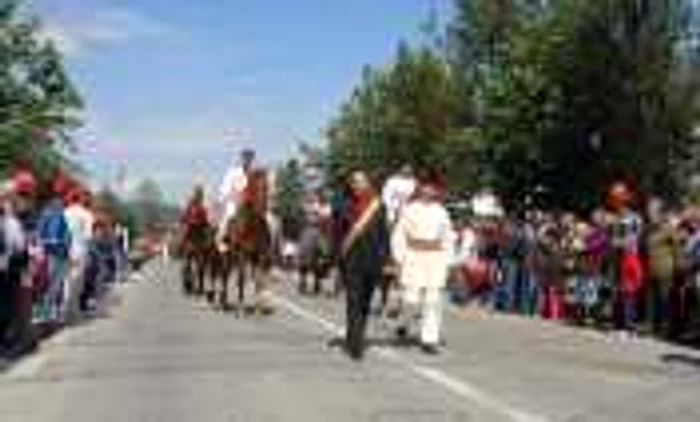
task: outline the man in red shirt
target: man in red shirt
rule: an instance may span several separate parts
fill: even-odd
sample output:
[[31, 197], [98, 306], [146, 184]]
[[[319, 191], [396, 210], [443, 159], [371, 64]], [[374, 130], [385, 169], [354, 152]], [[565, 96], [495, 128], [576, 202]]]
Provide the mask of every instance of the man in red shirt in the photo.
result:
[[189, 293], [193, 288], [192, 281], [190, 277], [192, 265], [196, 264], [199, 282], [197, 292], [195, 293], [201, 293], [203, 289], [204, 260], [210, 229], [208, 213], [204, 201], [204, 190], [201, 186], [197, 186], [194, 190], [193, 194], [180, 220], [181, 228], [181, 245], [186, 258], [183, 281], [183, 285], [185, 292]]

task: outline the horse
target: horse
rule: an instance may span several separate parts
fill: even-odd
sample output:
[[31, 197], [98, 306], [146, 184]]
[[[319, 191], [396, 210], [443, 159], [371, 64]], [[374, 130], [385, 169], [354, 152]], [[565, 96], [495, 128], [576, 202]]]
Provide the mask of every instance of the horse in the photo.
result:
[[[214, 229], [209, 222], [203, 209], [195, 209], [191, 210], [188, 206], [188, 210], [184, 222], [184, 230], [180, 244], [181, 253], [184, 259], [184, 264], [182, 270], [183, 290], [186, 295], [192, 294], [199, 296], [205, 293], [206, 270], [210, 265], [210, 252], [214, 237]], [[190, 219], [189, 214], [194, 211], [195, 217]]]
[[[237, 211], [233, 218], [227, 222], [226, 236], [224, 238], [224, 248], [219, 252], [216, 265], [217, 269], [218, 298], [219, 306], [224, 310], [231, 309], [228, 301], [229, 281], [232, 274], [236, 269], [237, 304], [235, 308], [239, 313], [248, 309], [261, 314], [270, 314], [272, 310], [265, 297], [274, 255], [275, 243], [274, 231], [268, 215], [268, 177], [266, 169], [252, 169], [248, 176], [248, 182]], [[249, 276], [254, 280], [255, 303], [251, 308], [245, 308], [245, 296], [246, 286]]]

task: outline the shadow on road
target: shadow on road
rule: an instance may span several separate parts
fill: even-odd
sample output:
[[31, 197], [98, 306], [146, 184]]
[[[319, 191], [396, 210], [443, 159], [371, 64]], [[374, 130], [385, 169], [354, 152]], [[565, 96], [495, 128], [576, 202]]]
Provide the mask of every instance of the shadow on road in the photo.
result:
[[[420, 347], [421, 344], [417, 338], [410, 337], [406, 338], [368, 338], [366, 341], [367, 348], [375, 348], [373, 347], [382, 348], [386, 347], [403, 348]], [[345, 337], [334, 337], [326, 343], [329, 348], [341, 348], [345, 347]]]
[[695, 368], [700, 370], [700, 357], [694, 356], [678, 353], [669, 353], [661, 356], [661, 361], [667, 364], [680, 364], [686, 366]]
[[41, 344], [46, 342], [59, 333], [68, 330], [72, 330], [91, 323], [97, 320], [110, 318], [109, 311], [105, 309], [99, 312], [88, 314], [69, 324], [47, 323], [40, 323], [33, 325], [23, 340], [18, 342], [10, 347], [0, 349], [0, 375], [4, 374], [23, 359], [33, 354], [41, 351]]

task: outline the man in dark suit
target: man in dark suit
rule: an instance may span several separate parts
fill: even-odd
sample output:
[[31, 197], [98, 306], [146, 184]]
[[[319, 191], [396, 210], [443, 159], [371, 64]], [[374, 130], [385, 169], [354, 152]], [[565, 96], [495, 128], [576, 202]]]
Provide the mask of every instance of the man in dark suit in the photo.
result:
[[389, 254], [389, 236], [386, 224], [384, 209], [380, 199], [365, 173], [358, 171], [351, 173], [348, 181], [349, 187], [346, 200], [337, 227], [336, 249], [340, 273], [346, 290], [346, 329], [345, 348], [353, 360], [360, 360], [364, 357], [365, 343], [365, 331], [373, 292], [382, 278], [384, 265]]

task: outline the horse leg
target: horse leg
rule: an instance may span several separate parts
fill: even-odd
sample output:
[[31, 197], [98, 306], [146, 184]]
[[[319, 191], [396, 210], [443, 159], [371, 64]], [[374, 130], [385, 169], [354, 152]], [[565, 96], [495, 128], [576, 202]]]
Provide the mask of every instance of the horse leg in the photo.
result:
[[[396, 278], [392, 275], [385, 275], [383, 279], [383, 286], [382, 309], [386, 314], [388, 318], [395, 319], [401, 315], [403, 306], [403, 294], [398, 287]], [[396, 295], [395, 304], [390, 309], [388, 305], [391, 293]]]
[[306, 287], [307, 281], [307, 275], [308, 271], [305, 263], [303, 263], [299, 266], [298, 277], [299, 277], [297, 290], [300, 295], [306, 295], [307, 289], [307, 285]]
[[248, 261], [241, 254], [239, 257], [237, 277], [238, 301], [238, 307], [239, 311], [244, 311], [245, 305], [245, 295], [246, 273]]
[[392, 285], [390, 277], [386, 275], [382, 276], [381, 284], [380, 309], [380, 313], [383, 314], [387, 308], [389, 300], [389, 296], [391, 291], [391, 285]]
[[199, 294], [198, 290], [199, 280], [199, 259], [196, 251], [194, 251], [192, 259], [192, 267], [191, 271], [192, 277], [192, 292], [195, 296]]
[[231, 268], [231, 258], [228, 253], [222, 257], [222, 269], [220, 275], [220, 305], [223, 310], [227, 310], [229, 306], [228, 299], [228, 285], [230, 276]]
[[218, 257], [216, 253], [210, 250], [207, 261], [207, 266], [208, 272], [207, 276], [208, 282], [206, 288], [206, 297], [209, 303], [212, 304], [214, 303], [216, 295], [216, 285], [218, 274], [220, 266]]
[[206, 260], [203, 251], [199, 251], [197, 257], [197, 283], [196, 294], [201, 297], [204, 293], [205, 286], [204, 286], [206, 266], [205, 265]]
[[262, 315], [267, 315], [273, 312], [269, 302], [268, 293], [270, 278], [271, 274], [270, 269], [265, 266], [257, 265], [255, 269], [254, 279], [255, 283], [256, 307], [257, 312]]
[[316, 296], [320, 296], [322, 289], [322, 281], [323, 275], [321, 261], [320, 256], [314, 256], [313, 265], [313, 275], [314, 279], [313, 294]]
[[192, 286], [192, 258], [190, 254], [187, 254], [183, 265], [182, 272], [182, 281], [183, 293], [187, 295], [191, 294]]

